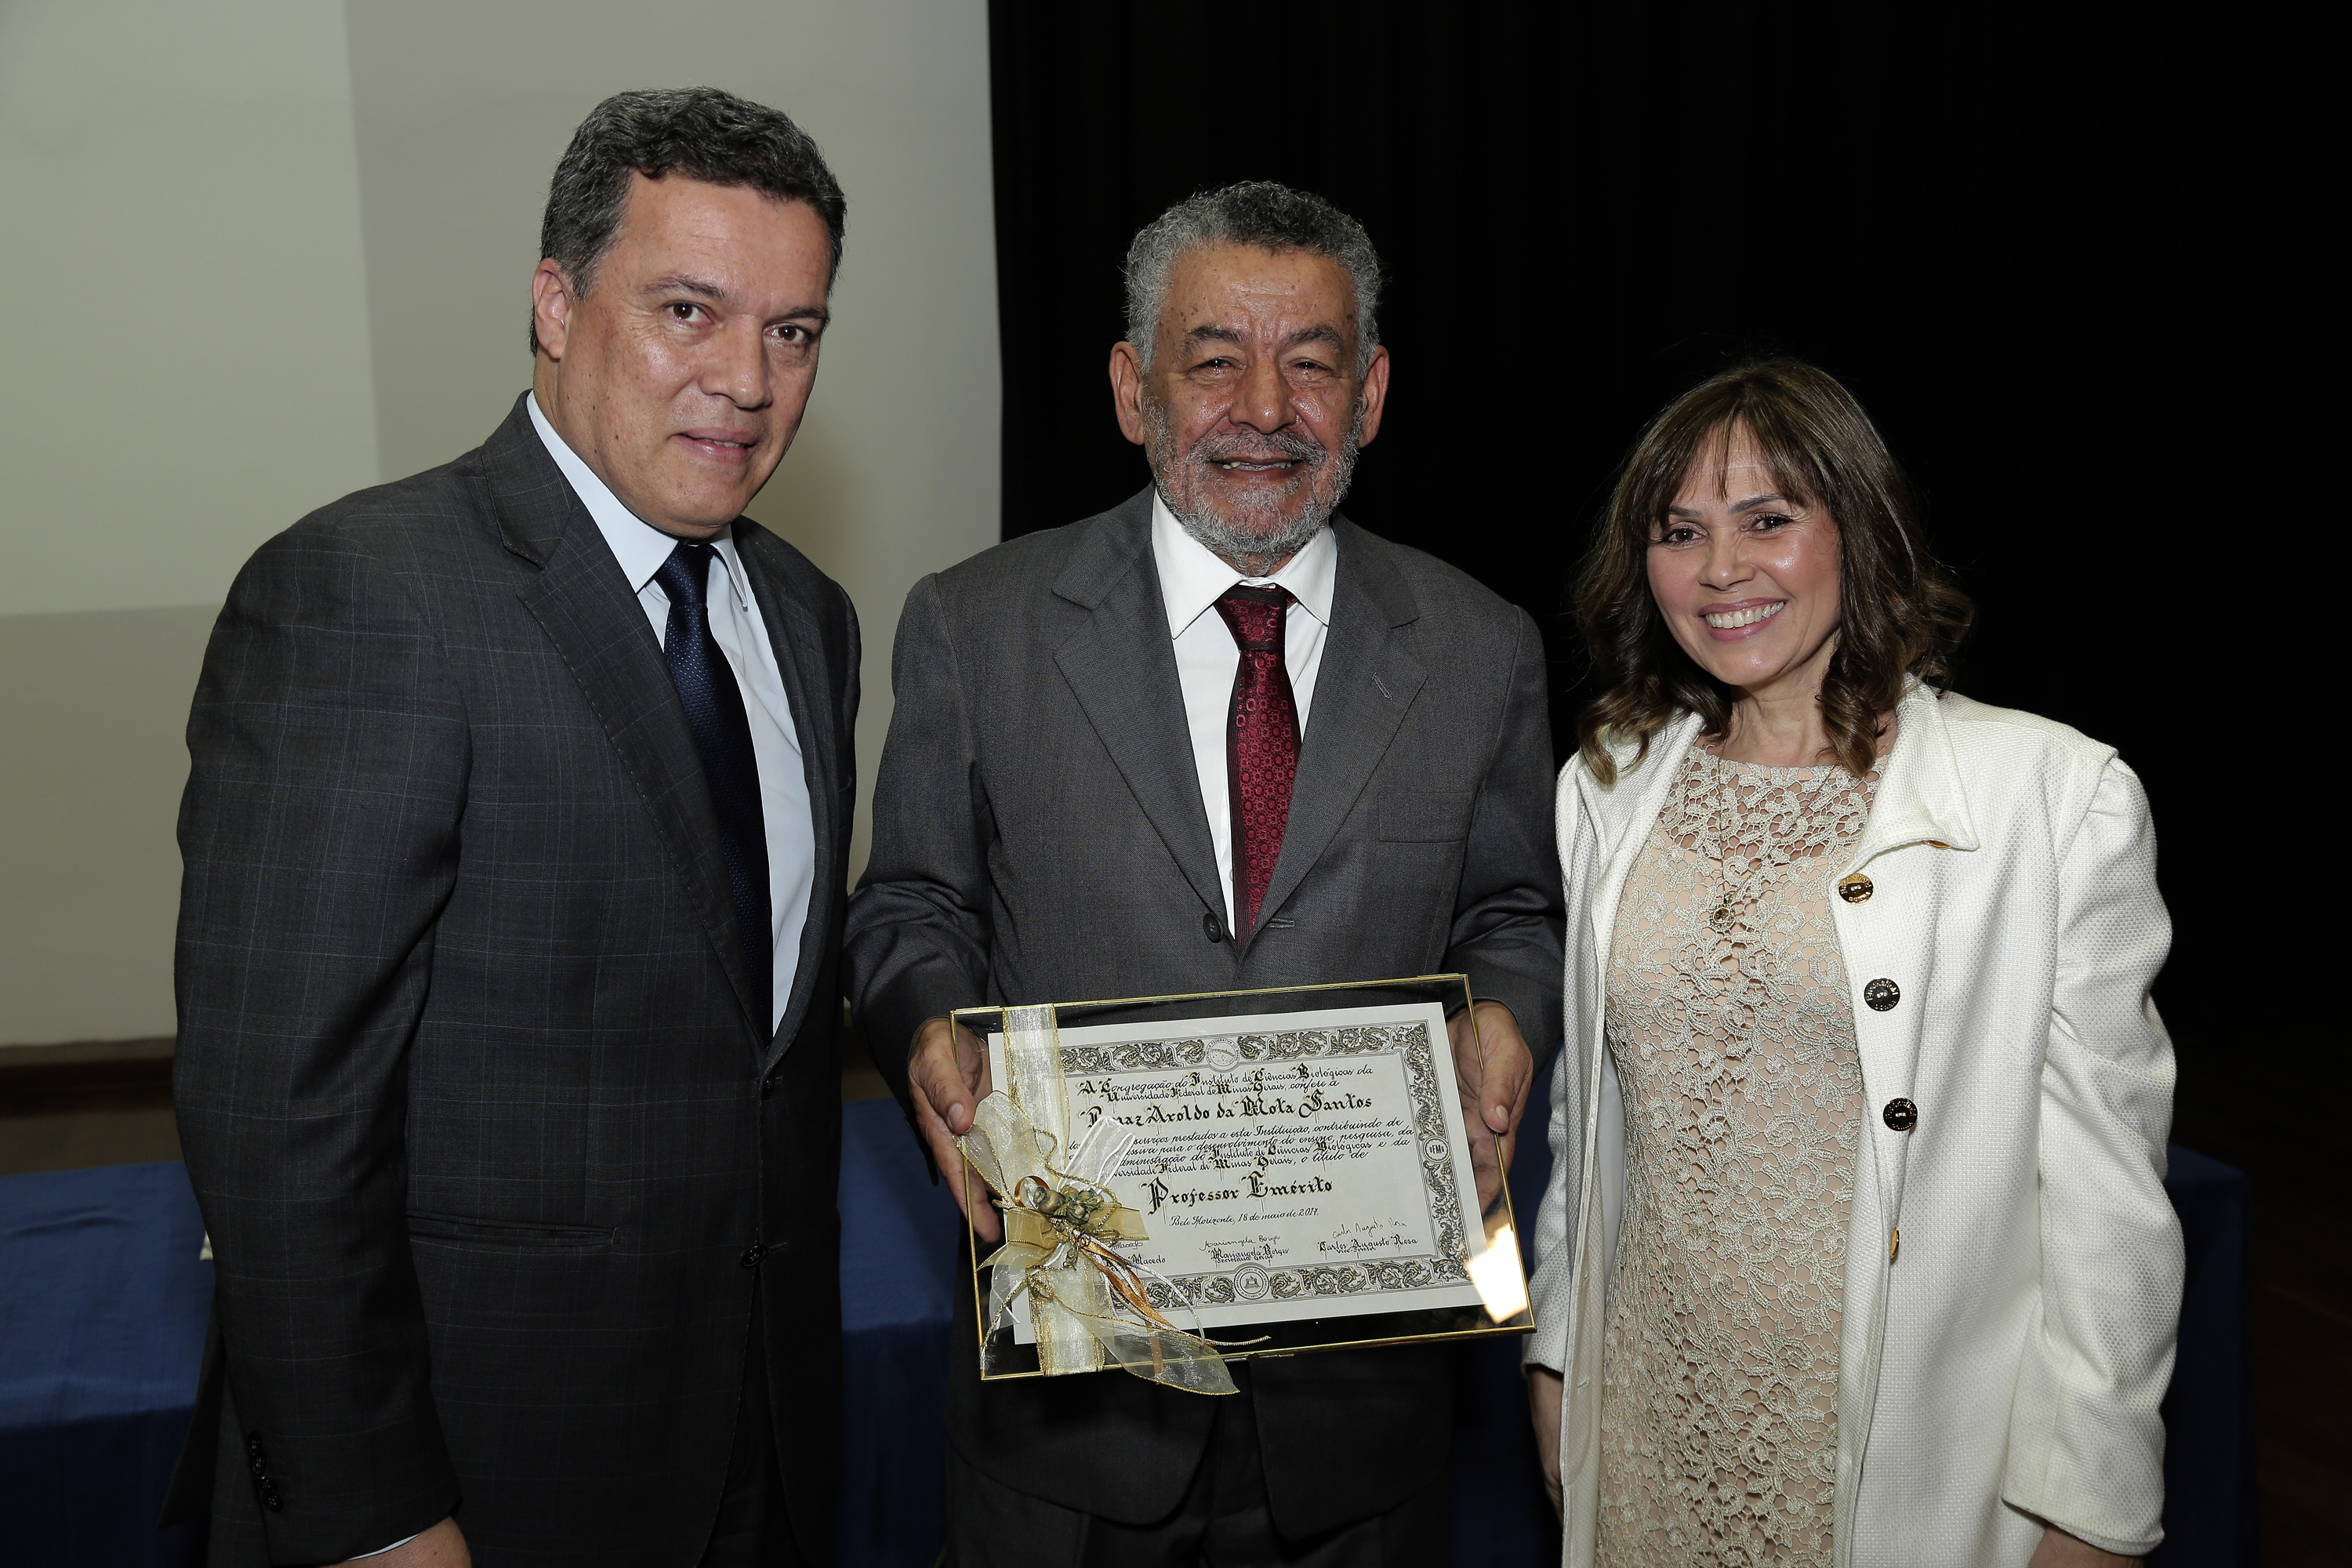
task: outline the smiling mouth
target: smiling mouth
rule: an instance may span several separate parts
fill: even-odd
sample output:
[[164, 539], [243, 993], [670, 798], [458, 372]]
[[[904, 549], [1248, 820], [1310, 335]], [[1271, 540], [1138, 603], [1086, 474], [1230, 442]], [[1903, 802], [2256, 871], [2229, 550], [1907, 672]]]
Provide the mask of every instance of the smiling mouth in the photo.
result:
[[1228, 471], [1245, 472], [1275, 472], [1285, 471], [1298, 466], [1300, 459], [1291, 458], [1259, 460], [1230, 458], [1212, 460], [1213, 466]]
[[1722, 614], [1706, 614], [1702, 617], [1710, 627], [1716, 629], [1737, 629], [1766, 620], [1779, 614], [1785, 606], [1785, 600]]
[[759, 445], [757, 437], [722, 436], [711, 433], [688, 431], [677, 433], [677, 437], [709, 460], [732, 467], [739, 467], [747, 462], [751, 452]]

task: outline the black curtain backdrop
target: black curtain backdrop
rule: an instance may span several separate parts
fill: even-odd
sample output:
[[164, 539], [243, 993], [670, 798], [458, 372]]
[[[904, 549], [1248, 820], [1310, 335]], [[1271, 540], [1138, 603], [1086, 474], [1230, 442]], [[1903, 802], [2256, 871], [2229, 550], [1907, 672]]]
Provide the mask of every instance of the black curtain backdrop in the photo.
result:
[[2220, 5], [2047, 5], [2029, 16], [1958, 5], [1468, 6], [1313, 3], [1223, 22], [1195, 8], [997, 3], [992, 5], [997, 231], [1004, 384], [1003, 517], [1007, 537], [1077, 520], [1131, 494], [1148, 474], [1112, 421], [1105, 363], [1122, 326], [1119, 262], [1134, 229], [1187, 193], [1244, 178], [1274, 178], [1323, 193], [1365, 222], [1391, 270], [1382, 333], [1395, 359], [1389, 414], [1346, 506], [1360, 523], [1452, 561], [1536, 615], [1553, 655], [1556, 735], [1588, 695], [1563, 589], [1615, 468], [1644, 419], [1676, 391], [1745, 355], [1788, 352], [1840, 374], [1874, 415], [1926, 497], [1932, 538], [1981, 611], [1960, 665], [1960, 690], [2061, 719], [2121, 748], [2152, 794], [2178, 942], [2158, 994], [2182, 1047], [2184, 1104], [2206, 1067], [2239, 1054], [2254, 1018], [2294, 1012], [2293, 984], [2245, 982], [2279, 957], [2294, 893], [2251, 888], [2243, 775], [2223, 789], [2228, 734], [2252, 722], [2220, 572], [2256, 522], [2225, 521], [2213, 498], [2249, 454], [2231, 450], [2242, 246], [2238, 177], [2248, 85], [2234, 21]]

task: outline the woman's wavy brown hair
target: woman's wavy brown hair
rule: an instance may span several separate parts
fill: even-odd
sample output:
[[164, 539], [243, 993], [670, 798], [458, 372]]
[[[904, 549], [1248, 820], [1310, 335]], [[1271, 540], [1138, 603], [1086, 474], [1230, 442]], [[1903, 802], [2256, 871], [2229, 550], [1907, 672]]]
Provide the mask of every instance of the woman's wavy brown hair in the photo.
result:
[[1635, 743], [1637, 766], [1658, 732], [1684, 711], [1700, 714], [1709, 737], [1723, 735], [1737, 692], [1703, 671], [1675, 641], [1647, 584], [1646, 558], [1653, 538], [1695, 463], [1726, 460], [1731, 431], [1745, 428], [1783, 496], [1827, 510], [1838, 528], [1841, 562], [1841, 621], [1820, 700], [1835, 758], [1858, 777], [1876, 762], [1882, 724], [1913, 676], [1941, 691], [1949, 685], [1953, 654], [1972, 619], [1973, 606], [1928, 553], [1909, 486], [1866, 414], [1848, 391], [1828, 373], [1793, 359], [1769, 359], [1726, 370], [1675, 399], [1650, 423], [1625, 464], [1574, 585], [1575, 612], [1601, 694], [1582, 711], [1578, 725], [1580, 755], [1601, 784], [1616, 781], [1612, 744]]

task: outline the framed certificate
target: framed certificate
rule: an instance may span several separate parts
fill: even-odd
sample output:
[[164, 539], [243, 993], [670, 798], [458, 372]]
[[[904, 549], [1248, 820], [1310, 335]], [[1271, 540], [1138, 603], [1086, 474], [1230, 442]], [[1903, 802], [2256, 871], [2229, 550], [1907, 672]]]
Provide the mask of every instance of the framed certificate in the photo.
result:
[[[992, 1127], [1002, 1146], [1040, 1151], [1030, 1180], [967, 1146], [967, 1198], [1003, 1211], [1009, 1245], [997, 1249], [973, 1237], [973, 1285], [983, 1378], [1033, 1376], [1160, 1357], [1151, 1323], [1176, 1330], [1181, 1353], [1220, 1360], [1529, 1331], [1534, 1327], [1507, 1188], [1489, 1145], [1482, 1172], [1468, 1135], [1455, 1068], [1456, 1049], [1483, 1053], [1465, 976], [1452, 974], [1291, 989], [960, 1010], [953, 1018], [987, 1042]], [[1072, 1204], [1084, 1204], [1088, 1229], [1071, 1229]], [[1139, 1331], [1141, 1340], [1101, 1331], [1105, 1322]], [[1060, 1217], [1020, 1211], [1032, 1199]]]

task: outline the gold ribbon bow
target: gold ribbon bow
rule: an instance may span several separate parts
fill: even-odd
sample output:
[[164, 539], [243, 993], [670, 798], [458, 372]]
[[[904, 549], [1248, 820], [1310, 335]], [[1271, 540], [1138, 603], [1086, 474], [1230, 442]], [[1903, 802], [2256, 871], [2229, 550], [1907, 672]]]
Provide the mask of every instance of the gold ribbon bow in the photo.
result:
[[[1150, 1271], [1112, 1250], [1111, 1242], [1148, 1238], [1140, 1215], [1118, 1203], [1107, 1185], [1136, 1134], [1111, 1117], [1102, 1118], [1056, 1167], [1053, 1161], [1067, 1144], [1057, 1045], [1049, 1008], [1007, 1008], [1006, 1059], [1013, 1092], [992, 1092], [979, 1102], [972, 1128], [956, 1142], [1003, 1210], [1005, 1244], [983, 1261], [992, 1271], [984, 1346], [993, 1345], [1015, 1302], [1026, 1296], [1040, 1371], [1050, 1377], [1117, 1366], [1145, 1379], [1198, 1394], [1232, 1394], [1236, 1389], [1213, 1341], [1180, 1329], [1151, 1304], [1144, 1283]], [[1020, 1091], [1026, 1088], [1045, 1113], [1034, 1122]]]

